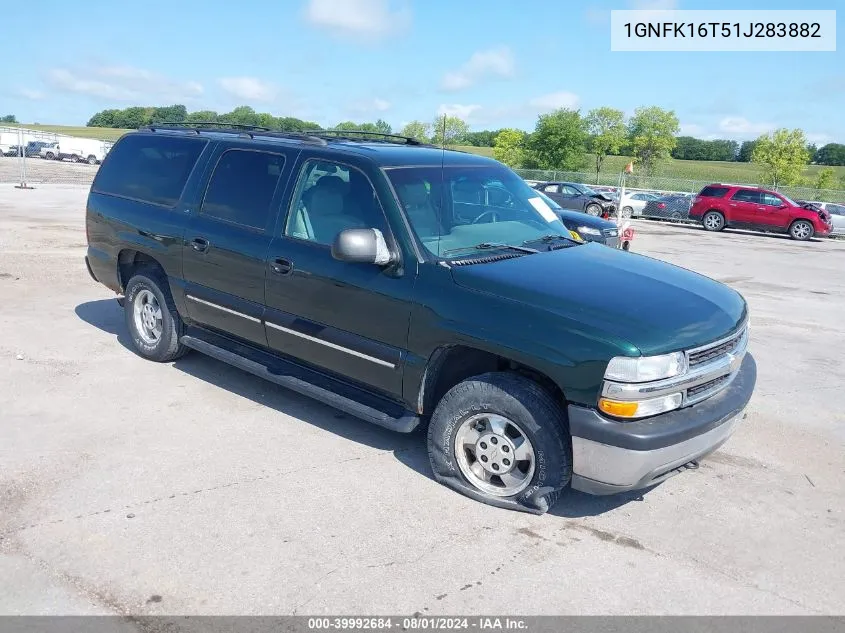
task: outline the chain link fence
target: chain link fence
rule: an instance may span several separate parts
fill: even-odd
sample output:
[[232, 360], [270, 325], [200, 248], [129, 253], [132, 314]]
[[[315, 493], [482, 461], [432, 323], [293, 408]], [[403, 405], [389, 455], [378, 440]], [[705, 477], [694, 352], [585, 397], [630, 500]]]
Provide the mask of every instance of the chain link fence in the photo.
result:
[[12, 184], [23, 187], [39, 184], [77, 185], [90, 186], [101, 162], [114, 143], [96, 138], [85, 138], [20, 127], [0, 126], [0, 184]]
[[[697, 193], [706, 186], [712, 184], [712, 180], [707, 181], [675, 178], [663, 176], [634, 175], [628, 174], [625, 180], [626, 190], [639, 190], [664, 194], [681, 193]], [[617, 187], [619, 183], [619, 173], [599, 173], [598, 183], [594, 173], [546, 170], [515, 169], [522, 178], [531, 181], [556, 181], [573, 182], [593, 187]], [[794, 200], [845, 203], [845, 190], [821, 190], [810, 187], [774, 187], [757, 183], [738, 180], [731, 183], [738, 185], [759, 187], [776, 191]]]

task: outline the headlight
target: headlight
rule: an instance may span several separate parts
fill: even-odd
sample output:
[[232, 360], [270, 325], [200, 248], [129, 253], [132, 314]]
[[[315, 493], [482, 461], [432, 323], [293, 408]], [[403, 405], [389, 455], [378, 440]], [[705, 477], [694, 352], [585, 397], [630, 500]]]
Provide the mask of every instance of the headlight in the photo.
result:
[[681, 351], [658, 356], [642, 357], [615, 357], [611, 359], [605, 372], [605, 378], [619, 382], [632, 383], [646, 382], [670, 378], [683, 373], [686, 369], [686, 357]]
[[601, 231], [591, 227], [581, 226], [577, 228], [578, 232], [582, 234], [593, 235], [597, 235], [595, 236], [601, 235]]

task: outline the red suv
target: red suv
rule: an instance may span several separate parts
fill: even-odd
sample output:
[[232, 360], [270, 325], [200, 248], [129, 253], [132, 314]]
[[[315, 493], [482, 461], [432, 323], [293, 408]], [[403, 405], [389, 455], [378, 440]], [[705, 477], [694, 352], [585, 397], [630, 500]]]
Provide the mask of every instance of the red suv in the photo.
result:
[[724, 184], [716, 184], [706, 185], [694, 199], [689, 212], [689, 218], [701, 221], [705, 229], [711, 231], [720, 231], [725, 228], [737, 228], [750, 229], [768, 232], [787, 233], [795, 240], [807, 240], [814, 236], [828, 236], [831, 231], [830, 215], [825, 211], [800, 204], [779, 193], [755, 187]]

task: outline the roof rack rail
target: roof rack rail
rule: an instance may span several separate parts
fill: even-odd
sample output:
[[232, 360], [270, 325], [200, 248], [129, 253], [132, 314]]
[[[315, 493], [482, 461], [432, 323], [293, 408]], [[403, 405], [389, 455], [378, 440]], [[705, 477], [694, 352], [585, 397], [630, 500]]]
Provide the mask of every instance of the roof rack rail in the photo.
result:
[[145, 126], [139, 129], [154, 131], [159, 130], [189, 130], [199, 134], [203, 131], [212, 131], [222, 133], [236, 134], [254, 139], [257, 136], [280, 138], [295, 139], [322, 145], [326, 145], [325, 140], [307, 132], [272, 130], [266, 127], [218, 122], [194, 121], [196, 122], [164, 122]]
[[259, 126], [209, 121], [174, 122], [166, 121], [164, 122], [156, 123], [145, 126], [141, 129], [149, 129], [153, 131], [158, 128], [168, 129], [173, 128], [191, 128], [199, 130], [205, 128], [214, 128], [242, 130], [270, 131], [270, 128]]
[[415, 138], [411, 137], [374, 131], [354, 130], [327, 129], [329, 130], [300, 130], [301, 133], [325, 138], [341, 140], [363, 140], [355, 136], [362, 136], [376, 142], [391, 142], [402, 141], [408, 145], [424, 145], [424, 143]]

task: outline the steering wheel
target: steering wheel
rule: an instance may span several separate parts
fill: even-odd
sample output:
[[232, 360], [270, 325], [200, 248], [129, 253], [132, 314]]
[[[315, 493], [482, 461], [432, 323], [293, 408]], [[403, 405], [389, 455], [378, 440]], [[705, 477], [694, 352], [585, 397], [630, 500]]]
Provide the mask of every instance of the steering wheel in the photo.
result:
[[488, 215], [493, 215], [495, 219], [492, 221], [497, 222], [499, 221], [499, 215], [497, 211], [492, 210], [488, 210], [483, 212], [475, 218], [472, 222], [472, 224], [476, 224], [484, 217]]

